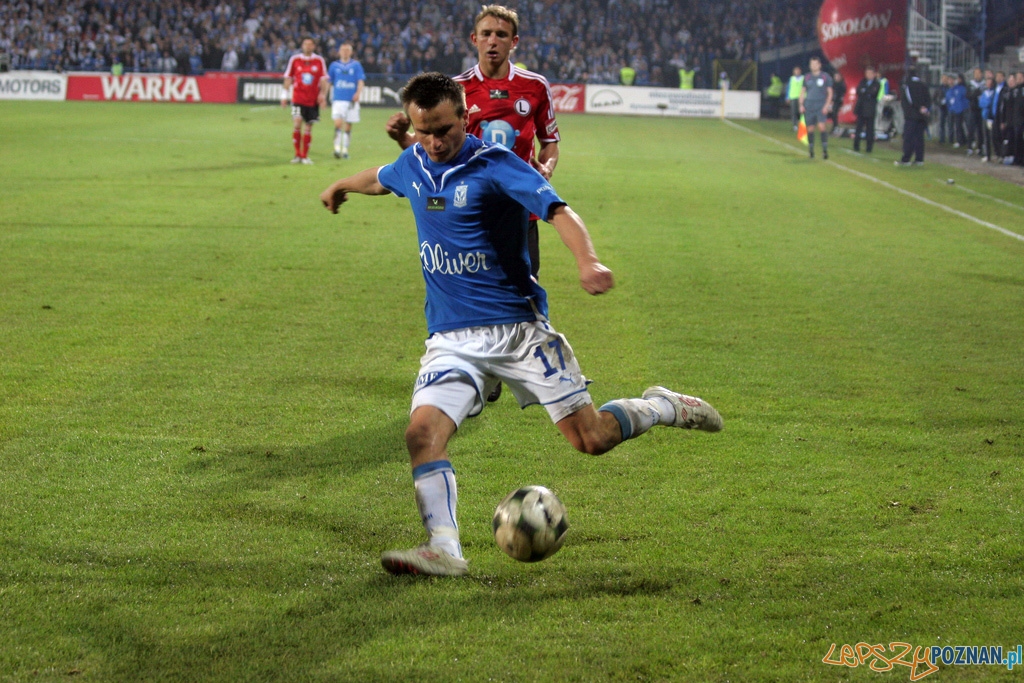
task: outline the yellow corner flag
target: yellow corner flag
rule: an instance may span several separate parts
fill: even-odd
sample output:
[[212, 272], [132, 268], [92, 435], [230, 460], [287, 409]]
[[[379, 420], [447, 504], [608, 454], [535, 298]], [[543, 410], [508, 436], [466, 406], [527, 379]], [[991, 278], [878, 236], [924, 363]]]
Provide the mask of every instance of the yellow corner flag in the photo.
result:
[[805, 115], [801, 115], [799, 122], [797, 133], [797, 137], [799, 141], [806, 145], [809, 145], [808, 136], [808, 132], [804, 116]]

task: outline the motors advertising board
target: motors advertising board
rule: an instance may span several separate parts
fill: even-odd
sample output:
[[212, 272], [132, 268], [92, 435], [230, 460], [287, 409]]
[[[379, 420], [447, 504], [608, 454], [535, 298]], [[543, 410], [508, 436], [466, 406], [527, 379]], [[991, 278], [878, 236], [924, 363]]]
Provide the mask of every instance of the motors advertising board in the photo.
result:
[[586, 85], [585, 113], [647, 115], [652, 116], [756, 119], [760, 117], [760, 93], [755, 91], [690, 90], [666, 88], [634, 87], [606, 85]]
[[15, 71], [6, 73], [0, 73], [0, 100], [56, 100], [61, 101], [65, 99], [67, 88], [67, 75], [43, 71]]

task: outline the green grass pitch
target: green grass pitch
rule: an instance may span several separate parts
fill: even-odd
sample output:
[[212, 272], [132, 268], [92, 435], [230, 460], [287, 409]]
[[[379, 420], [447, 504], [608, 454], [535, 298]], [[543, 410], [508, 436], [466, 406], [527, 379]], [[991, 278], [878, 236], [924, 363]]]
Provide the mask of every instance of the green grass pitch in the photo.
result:
[[[911, 670], [898, 664], [889, 672], [823, 663], [831, 645], [887, 644], [1017, 646], [1024, 600], [1024, 242], [914, 198], [923, 198], [1020, 234], [1024, 190], [992, 179], [938, 167], [895, 169], [896, 150], [879, 143], [875, 160], [846, 154], [850, 142], [832, 141], [832, 162], [808, 161], [785, 123], [564, 116], [556, 189], [585, 220], [618, 287], [598, 298], [580, 290], [572, 260], [551, 228], [542, 226], [542, 283], [549, 289], [553, 322], [571, 341], [599, 403], [660, 383], [708, 399], [725, 417], [720, 435], [658, 429], [597, 459], [573, 452], [539, 408], [521, 411], [508, 396], [465, 425], [450, 446], [460, 488], [460, 524], [472, 574], [460, 580], [386, 576], [379, 552], [422, 541], [402, 435], [425, 330], [417, 246], [411, 214], [401, 199], [355, 197], [332, 217], [317, 196], [334, 178], [392, 160], [397, 150], [382, 132], [387, 111], [364, 109], [348, 162], [331, 159], [330, 122], [315, 127], [311, 167], [291, 166], [290, 121], [275, 107], [3, 102], [0, 147], [0, 681], [906, 681]], [[564, 549], [536, 566], [512, 562], [491, 541], [490, 514], [507, 492], [528, 483], [547, 485], [565, 501], [572, 526]], [[1005, 666], [942, 666], [930, 680], [1015, 680]]]

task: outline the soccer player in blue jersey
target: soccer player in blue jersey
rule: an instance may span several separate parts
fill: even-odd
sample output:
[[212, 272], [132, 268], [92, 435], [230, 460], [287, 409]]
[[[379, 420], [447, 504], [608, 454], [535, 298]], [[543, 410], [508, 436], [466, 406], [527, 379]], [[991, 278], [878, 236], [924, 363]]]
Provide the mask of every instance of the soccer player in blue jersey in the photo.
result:
[[446, 446], [463, 420], [481, 413], [487, 395], [498, 381], [503, 381], [522, 406], [541, 404], [572, 446], [585, 454], [601, 454], [657, 425], [714, 431], [722, 429], [721, 415], [705, 401], [654, 385], [639, 398], [613, 400], [596, 410], [572, 348], [548, 321], [547, 293], [530, 274], [526, 232], [530, 212], [551, 223], [576, 260], [582, 287], [590, 294], [602, 294], [613, 287], [613, 275], [598, 259], [584, 224], [541, 174], [505, 147], [485, 143], [466, 132], [467, 112], [462, 85], [439, 73], [425, 73], [411, 79], [401, 94], [417, 140], [390, 165], [368, 169], [334, 183], [321, 194], [322, 203], [335, 214], [349, 193], [380, 195], [391, 193], [409, 199], [416, 220], [422, 270], [426, 285], [426, 313], [429, 335], [414, 390], [406, 442], [410, 455], [417, 504], [429, 541], [415, 549], [384, 552], [381, 563], [388, 572], [454, 576], [467, 574], [456, 519], [457, 488]]
[[359, 122], [359, 103], [365, 83], [365, 73], [359, 61], [352, 59], [353, 49], [351, 43], [343, 43], [339, 48], [339, 60], [332, 62], [328, 69], [328, 77], [332, 86], [332, 116], [335, 125], [334, 148], [334, 158], [348, 158], [352, 124]]

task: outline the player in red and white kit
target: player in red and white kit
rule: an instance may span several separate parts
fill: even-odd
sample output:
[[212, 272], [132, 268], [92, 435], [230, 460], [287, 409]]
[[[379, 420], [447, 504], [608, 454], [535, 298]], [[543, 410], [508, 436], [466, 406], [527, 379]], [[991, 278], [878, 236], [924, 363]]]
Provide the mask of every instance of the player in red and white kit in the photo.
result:
[[327, 66], [323, 57], [315, 53], [315, 43], [312, 38], [305, 38], [301, 45], [301, 53], [291, 57], [284, 73], [284, 95], [282, 106], [287, 105], [287, 94], [291, 91], [292, 116], [294, 125], [293, 136], [295, 156], [290, 163], [313, 164], [307, 155], [310, 146], [312, 125], [319, 120], [319, 106], [326, 106], [330, 82], [327, 76]]
[[[486, 5], [475, 18], [473, 33], [470, 38], [478, 53], [478, 65], [454, 78], [465, 88], [468, 123], [465, 131], [488, 142], [502, 144], [539, 171], [549, 181], [558, 162], [560, 139], [548, 81], [542, 75], [517, 67], [511, 63], [510, 56], [519, 41], [517, 12], [501, 5]], [[404, 149], [416, 142], [413, 134], [409, 132], [410, 120], [403, 112], [390, 117], [386, 127], [387, 132]], [[532, 274], [536, 279], [540, 267], [538, 217], [531, 214], [528, 225], [527, 240]], [[502, 384], [498, 385], [486, 399], [491, 403], [500, 397]], [[539, 141], [540, 148], [535, 157], [535, 140]]]
[[[467, 132], [489, 142], [501, 144], [535, 167], [546, 179], [550, 179], [558, 161], [560, 139], [548, 81], [542, 75], [514, 66], [509, 56], [518, 43], [518, 16], [515, 11], [500, 5], [484, 6], [475, 19], [474, 32], [470, 38], [478, 52], [479, 64], [454, 78], [464, 86], [468, 111]], [[387, 132], [403, 149], [413, 144], [415, 138], [409, 131], [409, 118], [403, 113], [392, 115], [387, 124]], [[532, 274], [536, 276], [540, 268], [537, 216], [530, 216], [528, 240]], [[535, 151], [535, 140], [539, 141], [539, 151]]]

